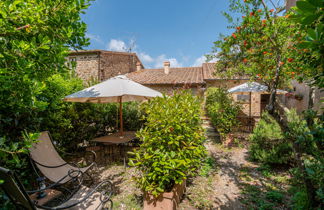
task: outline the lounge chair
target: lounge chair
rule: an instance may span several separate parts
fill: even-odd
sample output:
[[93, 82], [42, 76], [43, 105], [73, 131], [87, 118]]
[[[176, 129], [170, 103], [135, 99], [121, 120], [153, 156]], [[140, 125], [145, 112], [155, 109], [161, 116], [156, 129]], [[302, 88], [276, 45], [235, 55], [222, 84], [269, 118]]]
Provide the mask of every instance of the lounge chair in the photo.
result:
[[[112, 194], [112, 186], [111, 182], [107, 181], [102, 182], [93, 189], [88, 188], [84, 186], [80, 187], [77, 192], [70, 196], [66, 199], [55, 205], [50, 205], [46, 204], [42, 205], [38, 204], [36, 200], [32, 200], [30, 194], [50, 189], [48, 187], [41, 190], [30, 191], [26, 191], [21, 183], [13, 172], [7, 169], [0, 167], [0, 180], [4, 180], [4, 183], [0, 184], [0, 187], [6, 194], [16, 207], [16, 209], [26, 209], [30, 210], [41, 209], [63, 209], [82, 210], [80, 209], [94, 210], [107, 209], [106, 206], [109, 202], [109, 207], [108, 209], [112, 209], [113, 204], [110, 198]], [[105, 186], [105, 190], [100, 193], [96, 190]], [[80, 178], [81, 176], [77, 176]]]
[[46, 132], [42, 132], [38, 139], [38, 142], [33, 144], [29, 151], [31, 161], [36, 173], [38, 172], [34, 166], [36, 166], [39, 170], [46, 178], [55, 183], [64, 184], [71, 180], [71, 176], [66, 176], [72, 171], [80, 171], [87, 176], [92, 179], [90, 175], [86, 172], [94, 166], [95, 166], [95, 156], [96, 156], [94, 152], [90, 151], [93, 155], [94, 161], [88, 166], [81, 168], [77, 167], [77, 165], [72, 163], [68, 163], [64, 161], [58, 153], [51, 139], [49, 132], [45, 131]]

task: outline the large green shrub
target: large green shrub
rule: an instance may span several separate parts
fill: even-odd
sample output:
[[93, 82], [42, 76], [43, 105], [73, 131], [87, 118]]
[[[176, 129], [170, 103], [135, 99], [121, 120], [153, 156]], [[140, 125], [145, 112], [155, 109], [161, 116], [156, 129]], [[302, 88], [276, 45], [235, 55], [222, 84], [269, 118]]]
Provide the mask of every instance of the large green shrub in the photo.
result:
[[130, 160], [130, 164], [137, 167], [141, 174], [137, 179], [139, 185], [144, 191], [149, 192], [156, 196], [165, 191], [170, 191], [175, 184], [182, 183], [187, 177], [196, 173], [201, 164], [201, 160], [205, 155], [205, 149], [203, 145], [204, 137], [200, 119], [201, 111], [201, 104], [198, 98], [187, 92], [176, 93], [172, 96], [166, 96], [155, 98], [144, 105], [144, 109], [146, 113], [146, 119], [145, 128], [141, 129], [137, 134], [143, 143], [137, 151], [133, 153], [134, 157]]
[[212, 123], [216, 128], [221, 135], [224, 135], [229, 133], [232, 131], [233, 127], [238, 125], [239, 123], [237, 116], [240, 110], [240, 106], [239, 105], [234, 103], [232, 99], [228, 94], [228, 93], [225, 89], [221, 88], [216, 88], [212, 87], [207, 89], [206, 106], [207, 112], [211, 119]]
[[268, 114], [269, 113], [264, 112], [261, 119], [258, 123], [254, 129], [252, 134], [251, 134], [249, 139], [251, 143], [250, 148], [250, 154], [253, 159], [265, 164], [286, 164], [290, 162], [292, 158], [292, 144], [288, 141], [286, 139], [279, 125], [273, 117]]
[[[324, 135], [324, 131], [323, 122], [324, 116], [317, 117], [315, 112], [311, 110], [304, 112], [304, 118], [298, 115], [295, 110], [291, 110], [286, 113], [287, 125], [286, 138], [290, 140], [293, 144], [296, 164], [296, 168], [293, 169], [294, 181], [299, 185], [296, 185], [298, 189], [295, 195], [294, 205], [299, 205], [300, 202], [305, 205], [304, 209], [314, 209], [318, 208], [324, 203], [324, 153], [323, 149]], [[298, 196], [306, 192], [306, 196]]]

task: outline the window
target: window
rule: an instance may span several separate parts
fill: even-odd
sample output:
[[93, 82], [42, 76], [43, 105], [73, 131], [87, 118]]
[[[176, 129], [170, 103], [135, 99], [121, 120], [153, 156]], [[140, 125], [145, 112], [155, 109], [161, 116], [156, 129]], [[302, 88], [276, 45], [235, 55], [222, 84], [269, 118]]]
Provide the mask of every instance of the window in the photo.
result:
[[68, 66], [68, 67], [74, 71], [75, 69], [76, 61], [77, 61], [76, 57], [69, 57]]
[[237, 95], [237, 101], [240, 102], [249, 102], [250, 100], [250, 95]]

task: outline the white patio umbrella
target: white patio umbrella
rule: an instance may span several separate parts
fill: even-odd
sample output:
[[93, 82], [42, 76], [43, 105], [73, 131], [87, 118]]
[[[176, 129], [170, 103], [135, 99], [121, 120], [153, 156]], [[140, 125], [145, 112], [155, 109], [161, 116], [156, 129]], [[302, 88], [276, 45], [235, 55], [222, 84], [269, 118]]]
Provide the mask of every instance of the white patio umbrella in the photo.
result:
[[[237, 92], [262, 92], [266, 93], [269, 92], [268, 89], [268, 87], [259, 83], [255, 82], [248, 82], [234, 87], [228, 90], [228, 92], [232, 93]], [[281, 90], [277, 89], [277, 93], [286, 93], [286, 91]]]
[[148, 99], [154, 97], [162, 96], [163, 95], [159, 92], [144, 86], [131, 80], [124, 75], [120, 75], [109, 79], [96, 85], [90, 87], [67, 96], [64, 99], [64, 101], [71, 102], [96, 103], [107, 103], [120, 102], [120, 135], [123, 136], [122, 104], [123, 102], [136, 101], [140, 101]]
[[[269, 93], [268, 87], [259, 83], [255, 82], [246, 82], [246, 83], [236, 86], [228, 90], [229, 93], [249, 92], [249, 103], [250, 101], [249, 108], [249, 118], [251, 118], [251, 94], [252, 92], [265, 93]], [[287, 91], [282, 90], [278, 89], [276, 90], [278, 94], [285, 94]]]

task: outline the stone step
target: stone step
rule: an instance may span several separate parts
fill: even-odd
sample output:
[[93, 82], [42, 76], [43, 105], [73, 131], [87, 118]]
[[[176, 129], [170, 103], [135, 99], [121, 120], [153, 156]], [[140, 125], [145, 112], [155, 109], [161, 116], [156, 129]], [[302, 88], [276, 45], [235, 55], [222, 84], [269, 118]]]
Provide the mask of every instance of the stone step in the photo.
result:
[[219, 134], [216, 132], [205, 132], [205, 136], [208, 137], [219, 137]]
[[216, 132], [216, 131], [214, 127], [208, 127], [204, 128], [205, 130], [205, 132]]

